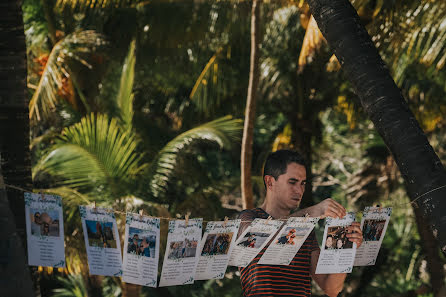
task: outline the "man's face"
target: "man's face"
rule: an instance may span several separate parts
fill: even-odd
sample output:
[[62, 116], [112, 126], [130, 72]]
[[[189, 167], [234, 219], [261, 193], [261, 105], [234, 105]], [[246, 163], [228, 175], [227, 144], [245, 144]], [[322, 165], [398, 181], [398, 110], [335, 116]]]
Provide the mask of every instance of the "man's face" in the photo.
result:
[[274, 199], [278, 204], [279, 208], [285, 208], [291, 211], [299, 206], [303, 195], [305, 190], [306, 178], [306, 171], [305, 167], [299, 164], [295, 163], [288, 164], [286, 172], [278, 177], [277, 180], [271, 178], [272, 185], [270, 189], [272, 192]]

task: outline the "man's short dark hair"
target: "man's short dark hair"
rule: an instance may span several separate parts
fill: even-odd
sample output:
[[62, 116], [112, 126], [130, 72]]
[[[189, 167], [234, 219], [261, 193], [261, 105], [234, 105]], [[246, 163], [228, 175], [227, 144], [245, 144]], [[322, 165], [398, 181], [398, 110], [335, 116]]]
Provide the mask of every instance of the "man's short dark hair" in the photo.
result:
[[279, 150], [269, 154], [265, 162], [263, 173], [263, 180], [266, 189], [265, 176], [268, 175], [273, 176], [275, 180], [281, 175], [286, 173], [287, 166], [292, 163], [296, 163], [305, 167], [306, 166], [304, 158], [296, 151], [288, 150]]

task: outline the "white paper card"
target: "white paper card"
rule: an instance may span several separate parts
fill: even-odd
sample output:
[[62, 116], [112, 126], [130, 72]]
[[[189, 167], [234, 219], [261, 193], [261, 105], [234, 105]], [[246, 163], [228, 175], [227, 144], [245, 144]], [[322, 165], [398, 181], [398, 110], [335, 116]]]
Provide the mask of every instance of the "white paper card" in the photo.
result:
[[363, 217], [361, 223], [361, 228], [363, 235], [363, 242], [356, 252], [354, 266], [363, 266], [374, 265], [376, 261], [389, 221], [392, 210], [391, 208], [366, 207], [363, 213]]
[[349, 212], [343, 219], [327, 218], [321, 250], [315, 274], [349, 273], [352, 271], [356, 250], [356, 243], [350, 242], [346, 236], [347, 232], [346, 228], [353, 222], [355, 221], [355, 213]]
[[191, 284], [193, 283], [197, 264], [197, 251], [199, 248], [202, 232], [202, 218], [198, 219], [189, 219], [187, 226], [185, 224], [185, 220], [174, 220], [169, 222], [168, 235], [161, 277], [159, 286], [167, 286]]
[[229, 260], [229, 255], [231, 254], [240, 224], [241, 219], [227, 221], [226, 224], [222, 221], [218, 222], [214, 221], [208, 223], [206, 227], [204, 235], [200, 245], [199, 256], [195, 277], [196, 280], [221, 279], [224, 277]]
[[294, 257], [313, 229], [319, 218], [313, 218], [291, 217], [287, 221], [284, 227], [280, 231], [266, 250], [257, 264], [280, 265], [289, 265]]
[[120, 239], [119, 236], [115, 216], [113, 210], [101, 208], [94, 208], [87, 206], [79, 206], [85, 241], [90, 274], [93, 275], [116, 276], [118, 277], [122, 275], [122, 263]]
[[123, 275], [122, 279], [124, 282], [151, 287], [156, 287], [157, 283], [158, 264], [159, 260], [160, 234], [160, 219], [151, 217], [143, 216], [136, 214], [127, 213], [126, 218], [123, 265]]
[[283, 224], [283, 221], [262, 219], [256, 218], [251, 224], [240, 236], [236, 241], [235, 246], [231, 253], [229, 263], [230, 266], [246, 267], [269, 242]]
[[24, 194], [28, 252], [28, 264], [34, 266], [59, 267], [65, 267], [64, 238], [63, 216], [62, 205], [62, 199], [58, 196], [37, 194], [26, 192]]

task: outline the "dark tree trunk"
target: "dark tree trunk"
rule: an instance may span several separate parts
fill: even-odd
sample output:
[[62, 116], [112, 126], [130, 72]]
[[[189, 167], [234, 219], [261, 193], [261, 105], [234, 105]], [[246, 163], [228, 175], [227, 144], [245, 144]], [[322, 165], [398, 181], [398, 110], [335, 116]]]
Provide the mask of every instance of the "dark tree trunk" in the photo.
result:
[[312, 181], [311, 183], [313, 177], [312, 172], [312, 154], [313, 150], [312, 145], [312, 140], [314, 132], [314, 127], [312, 127], [312, 119], [299, 119], [299, 115], [292, 117], [289, 116], [292, 129], [292, 134], [291, 141], [293, 148], [301, 154], [305, 158], [306, 166], [306, 173], [307, 181], [303, 198], [299, 208], [305, 208], [314, 205], [313, 197], [312, 192]]
[[122, 283], [122, 297], [139, 297], [141, 294], [142, 287], [139, 285], [132, 284], [128, 283]]
[[445, 264], [440, 255], [437, 242], [422, 216], [421, 210], [417, 207], [413, 207], [414, 212], [421, 241], [421, 245], [423, 249], [424, 254], [426, 255], [427, 267], [430, 276], [430, 280], [433, 292], [435, 297], [440, 296], [439, 294], [442, 289], [445, 285], [445, 275], [443, 266]]
[[249, 209], [254, 207], [252, 183], [251, 171], [252, 167], [252, 157], [253, 135], [255, 119], [257, 93], [259, 82], [259, 55], [260, 33], [259, 27], [260, 19], [260, 8], [261, 0], [253, 0], [252, 6], [251, 25], [251, 45], [250, 68], [248, 91], [246, 105], [244, 126], [241, 153], [241, 189], [243, 205], [243, 209]]
[[23, 243], [25, 239], [24, 198], [22, 192], [9, 188], [5, 188], [5, 185], [13, 185], [24, 188], [32, 188], [29, 146], [28, 101], [26, 83], [27, 68], [26, 59], [26, 49], [22, 15], [20, 1], [3, 1], [0, 5], [0, 17], [1, 21], [0, 34], [0, 164], [0, 239], [0, 260], [1, 264], [0, 291], [0, 296], [34, 296], [33, 287], [27, 264]]
[[389, 149], [392, 153], [406, 183], [411, 200], [420, 197], [416, 202], [420, 209], [423, 217], [429, 221], [434, 235], [438, 240], [442, 250], [446, 255], [446, 187], [438, 188], [446, 185], [446, 172], [441, 162], [430, 145], [425, 135], [396, 85], [356, 12], [348, 0], [309, 0], [310, 11], [315, 18], [321, 31], [336, 55], [344, 70], [346, 76], [352, 83], [365, 111], [369, 116]]

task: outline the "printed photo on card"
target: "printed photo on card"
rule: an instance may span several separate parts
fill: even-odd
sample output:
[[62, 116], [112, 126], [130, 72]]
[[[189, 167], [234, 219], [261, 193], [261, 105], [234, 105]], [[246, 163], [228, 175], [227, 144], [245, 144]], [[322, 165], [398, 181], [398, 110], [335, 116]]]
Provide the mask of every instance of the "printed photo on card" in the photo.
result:
[[293, 217], [288, 219], [286, 223], [268, 247], [258, 262], [259, 264], [280, 265], [289, 265], [296, 254], [311, 232], [314, 228], [319, 219], [314, 218]]
[[123, 273], [122, 280], [125, 282], [145, 286], [156, 287], [157, 283], [157, 278], [160, 241], [160, 219], [141, 215], [128, 213], [126, 216], [125, 237], [123, 255]]
[[168, 235], [161, 277], [159, 286], [167, 286], [191, 284], [194, 282], [196, 269], [198, 258], [197, 256], [201, 240], [202, 230], [202, 218], [198, 219], [189, 219], [187, 225], [186, 224], [185, 220], [174, 220], [169, 222]]
[[93, 275], [116, 276], [122, 276], [122, 264], [120, 240], [116, 223], [116, 219], [113, 210], [101, 208], [94, 208], [87, 206], [79, 206], [84, 235], [90, 274]]
[[356, 243], [351, 242], [346, 236], [348, 232], [347, 227], [351, 225], [351, 223], [355, 221], [355, 213], [350, 212], [343, 218], [339, 219], [331, 218], [327, 218], [324, 233], [322, 246], [316, 269], [316, 274], [346, 273], [350, 273], [352, 270], [356, 252]]
[[65, 267], [64, 234], [62, 200], [59, 196], [37, 194], [28, 192], [24, 192], [25, 206], [25, 215], [27, 235], [28, 261], [30, 265], [35, 266], [58, 267]]
[[363, 235], [363, 244], [357, 249], [355, 259], [354, 266], [363, 266], [374, 265], [376, 261], [390, 218], [392, 208], [366, 207], [363, 213], [363, 217], [361, 223], [361, 228]]
[[272, 238], [283, 224], [283, 221], [274, 220], [260, 219], [256, 218], [251, 224], [240, 236], [235, 242], [235, 246], [231, 253], [229, 263], [230, 266], [246, 267], [266, 245]]
[[195, 277], [196, 280], [216, 279], [221, 279], [224, 277], [229, 260], [229, 256], [232, 251], [241, 220], [237, 219], [238, 220], [231, 220], [226, 222], [222, 221], [218, 222], [214, 221], [208, 223], [206, 227], [204, 235], [200, 245], [199, 257]]

